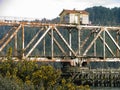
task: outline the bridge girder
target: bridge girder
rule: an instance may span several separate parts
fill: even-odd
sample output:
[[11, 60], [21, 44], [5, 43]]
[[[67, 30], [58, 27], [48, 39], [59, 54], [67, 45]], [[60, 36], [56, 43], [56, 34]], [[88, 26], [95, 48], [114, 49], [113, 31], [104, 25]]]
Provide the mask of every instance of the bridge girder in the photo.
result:
[[[120, 49], [119, 34], [120, 27], [116, 27], [100, 26], [95, 26], [79, 25], [61, 24], [56, 24], [44, 23], [36, 22], [12, 21], [0, 21], [0, 27], [7, 26], [11, 27], [8, 31], [8, 32], [3, 35], [3, 36], [0, 40], [0, 52], [4, 51], [4, 50], [9, 43], [13, 41], [14, 41], [15, 44], [13, 48], [15, 48], [16, 56], [18, 55], [18, 42], [21, 42], [21, 51], [21, 57], [24, 59], [32, 56], [32, 54], [37, 47], [39, 47], [39, 46], [41, 43], [43, 48], [40, 52], [44, 54], [40, 56], [48, 57], [46, 56], [48, 56], [52, 58], [52, 59], [61, 57], [62, 55], [64, 58], [67, 57], [73, 58], [71, 57], [77, 58], [96, 57], [96, 58], [101, 57], [103, 58], [103, 62], [106, 58], [116, 58], [120, 57], [119, 53]], [[26, 33], [26, 27], [33, 28], [39, 28], [39, 29], [28, 42], [28, 43], [25, 42], [26, 36], [25, 31]], [[50, 55], [47, 55], [46, 53], [48, 46], [46, 46], [47, 42], [46, 38], [48, 34], [50, 42], [50, 52], [49, 50]], [[96, 49], [101, 48], [96, 46], [99, 44], [101, 44], [102, 49], [102, 55], [98, 55], [99, 53], [100, 52]], [[56, 47], [61, 51], [59, 56], [57, 57], [57, 56], [55, 51]], [[21, 37], [21, 41], [18, 41], [18, 34], [20, 31], [22, 32]], [[113, 46], [112, 47], [109, 43], [111, 42]], [[67, 35], [65, 35], [65, 32], [67, 32]], [[101, 40], [101, 43], [99, 42], [97, 41]], [[114, 35], [113, 37], [113, 33], [114, 31]], [[31, 32], [32, 34], [32, 31], [28, 31]], [[12, 39], [15, 38], [15, 40]], [[12, 34], [11, 32], [12, 29]], [[115, 47], [114, 49], [112, 48]], [[108, 56], [111, 55], [110, 57]], [[90, 51], [90, 55], [89, 53]]]

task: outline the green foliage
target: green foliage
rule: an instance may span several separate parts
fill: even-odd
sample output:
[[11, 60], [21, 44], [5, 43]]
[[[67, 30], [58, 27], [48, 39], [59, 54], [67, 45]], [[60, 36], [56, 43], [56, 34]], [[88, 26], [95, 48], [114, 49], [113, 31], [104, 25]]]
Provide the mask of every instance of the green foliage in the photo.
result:
[[1, 75], [0, 77], [0, 90], [20, 90], [21, 88], [17, 83], [12, 80], [10, 80], [10, 79], [5, 77], [4, 79]]
[[57, 86], [57, 90], [90, 90], [90, 87], [87, 85], [83, 86], [83, 85], [78, 86], [71, 82], [71, 79], [67, 79], [67, 80], [63, 78], [61, 81], [61, 85], [59, 85]]
[[15, 62], [12, 60], [7, 60], [0, 63], [0, 73], [2, 76], [6, 76], [10, 78], [17, 78], [24, 82], [25, 82], [28, 81], [26, 82], [30, 81], [31, 77], [32, 77], [32, 73], [36, 71], [38, 69], [38, 65], [34, 62], [30, 61], [21, 61]]
[[89, 12], [90, 16], [90, 22], [91, 20], [92, 24], [99, 25], [120, 25], [120, 20], [119, 22], [120, 18], [120, 8], [114, 7], [116, 8], [110, 8], [112, 9], [100, 6], [93, 6], [95, 7], [84, 9]]
[[37, 69], [38, 71], [38, 66], [36, 62], [28, 61], [20, 61], [17, 63], [17, 67], [18, 73], [17, 71], [17, 76], [21, 78], [24, 82], [30, 80], [32, 76], [32, 73], [36, 71]]
[[[21, 61], [15, 62], [12, 60], [7, 60], [0, 63], [0, 85], [2, 89], [5, 88], [5, 90], [81, 90], [83, 89], [79, 89], [80, 87], [81, 86], [76, 86], [75, 84], [71, 82], [71, 79], [62, 79], [61, 76], [61, 71], [59, 70], [57, 70], [53, 67], [49, 65], [39, 65], [35, 62], [31, 61]], [[87, 86], [82, 90], [88, 90], [90, 89], [85, 89], [85, 88], [89, 88], [89, 86]]]
[[4, 77], [8, 72], [10, 75], [15, 73], [16, 68], [16, 64], [11, 60], [7, 60], [7, 61], [0, 62], [0, 72]]
[[[7, 54], [7, 59], [9, 60], [2, 60], [4, 61], [0, 63], [0, 84], [1, 88], [0, 86], [1, 89], [10, 90], [51, 90], [55, 89], [60, 90], [78, 90], [79, 87], [75, 85], [73, 84], [75, 83], [71, 83], [71, 79], [69, 79], [66, 81], [65, 79], [61, 79], [61, 71], [59, 70], [57, 70], [53, 67], [49, 65], [39, 65], [34, 61], [29, 61], [23, 60], [16, 62], [12, 60], [12, 48], [9, 48]], [[5, 79], [1, 80], [3, 78]], [[88, 88], [90, 87], [85, 87]], [[61, 85], [60, 83], [61, 81]], [[84, 90], [86, 90], [85, 88]]]
[[12, 60], [12, 47], [10, 47], [7, 52], [7, 58], [8, 60]]
[[8, 77], [6, 77], [0, 76], [0, 90], [35, 90], [33, 85], [29, 85], [24, 83], [21, 83], [21, 81], [17, 82], [16, 79], [12, 79]]
[[39, 70], [37, 70], [37, 71], [33, 73], [32, 80], [35, 85], [40, 85], [42, 83], [44, 87], [48, 88], [49, 87], [54, 86], [56, 84], [60, 77], [61, 73], [59, 70], [55, 70], [52, 66], [40, 66]]

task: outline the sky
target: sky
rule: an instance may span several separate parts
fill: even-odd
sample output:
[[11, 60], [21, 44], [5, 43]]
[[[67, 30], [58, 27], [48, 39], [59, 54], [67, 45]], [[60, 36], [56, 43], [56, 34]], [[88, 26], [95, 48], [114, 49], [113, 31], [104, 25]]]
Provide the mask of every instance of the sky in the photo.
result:
[[52, 19], [58, 17], [60, 13], [63, 9], [68, 9], [72, 10], [73, 9], [80, 10], [84, 10], [86, 8], [96, 6], [102, 6], [111, 8], [116, 7], [120, 7], [120, 0], [0, 0], [0, 16], [6, 16], [19, 17], [36, 18], [42, 19], [43, 18]]

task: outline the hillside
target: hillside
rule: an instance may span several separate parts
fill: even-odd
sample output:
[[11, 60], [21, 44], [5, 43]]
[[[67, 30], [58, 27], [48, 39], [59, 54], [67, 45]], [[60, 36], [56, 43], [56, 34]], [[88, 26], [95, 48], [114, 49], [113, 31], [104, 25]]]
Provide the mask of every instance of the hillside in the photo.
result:
[[109, 9], [111, 8], [108, 8], [100, 6], [96, 7], [95, 5], [95, 7], [84, 9], [89, 12], [90, 16], [89, 14], [90, 17], [89, 18], [92, 23], [92, 24], [99, 25], [112, 25], [110, 26], [116, 25], [120, 25], [120, 6], [118, 9], [117, 7], [113, 8]]

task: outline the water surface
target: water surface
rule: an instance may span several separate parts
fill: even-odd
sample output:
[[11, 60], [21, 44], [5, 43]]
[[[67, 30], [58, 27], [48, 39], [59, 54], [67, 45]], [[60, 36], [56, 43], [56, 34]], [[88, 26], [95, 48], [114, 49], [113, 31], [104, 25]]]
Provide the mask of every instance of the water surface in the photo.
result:
[[89, 90], [120, 90], [120, 87], [91, 87], [91, 89]]

